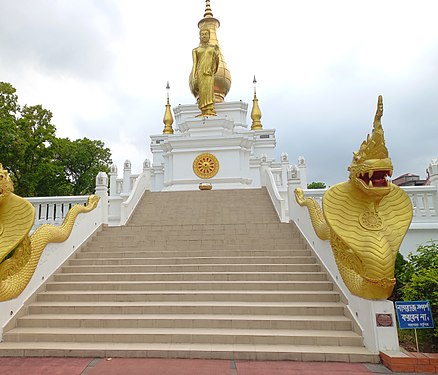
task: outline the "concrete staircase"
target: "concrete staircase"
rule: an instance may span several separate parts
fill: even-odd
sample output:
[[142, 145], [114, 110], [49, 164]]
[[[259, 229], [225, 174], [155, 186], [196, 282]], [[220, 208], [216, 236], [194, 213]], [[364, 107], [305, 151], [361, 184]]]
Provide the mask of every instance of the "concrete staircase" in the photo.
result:
[[145, 193], [127, 227], [106, 227], [77, 252], [45, 285], [15, 321], [6, 328], [0, 348], [0, 356], [63, 356], [196, 358], [368, 362], [378, 362], [378, 356], [369, 353], [363, 346], [361, 336], [354, 331], [352, 322], [344, 315], [345, 307], [333, 286], [292, 225], [280, 223], [265, 189], [248, 190]]

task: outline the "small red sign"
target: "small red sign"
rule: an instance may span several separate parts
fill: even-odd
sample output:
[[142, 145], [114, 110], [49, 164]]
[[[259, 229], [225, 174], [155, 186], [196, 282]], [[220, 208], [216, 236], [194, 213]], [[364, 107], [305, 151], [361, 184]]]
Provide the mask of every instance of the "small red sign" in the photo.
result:
[[393, 325], [393, 318], [391, 314], [385, 314], [377, 313], [376, 316], [376, 321], [377, 327], [392, 327]]

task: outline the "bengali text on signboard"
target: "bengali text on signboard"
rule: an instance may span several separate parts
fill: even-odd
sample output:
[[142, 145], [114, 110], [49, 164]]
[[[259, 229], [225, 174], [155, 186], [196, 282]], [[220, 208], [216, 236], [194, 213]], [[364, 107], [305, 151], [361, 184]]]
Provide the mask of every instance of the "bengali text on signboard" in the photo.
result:
[[431, 310], [430, 306], [429, 301], [396, 301], [395, 303], [397, 318], [399, 325], [399, 329], [412, 329], [433, 328], [434, 326]]

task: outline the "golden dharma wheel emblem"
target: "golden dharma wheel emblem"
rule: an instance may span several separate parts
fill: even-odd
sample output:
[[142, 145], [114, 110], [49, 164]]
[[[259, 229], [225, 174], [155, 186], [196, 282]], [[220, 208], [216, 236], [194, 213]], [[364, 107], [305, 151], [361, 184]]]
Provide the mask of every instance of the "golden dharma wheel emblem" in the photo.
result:
[[214, 177], [218, 173], [219, 167], [219, 162], [217, 158], [213, 155], [209, 153], [202, 153], [196, 157], [193, 163], [193, 170], [195, 174], [199, 177], [204, 179], [208, 179]]

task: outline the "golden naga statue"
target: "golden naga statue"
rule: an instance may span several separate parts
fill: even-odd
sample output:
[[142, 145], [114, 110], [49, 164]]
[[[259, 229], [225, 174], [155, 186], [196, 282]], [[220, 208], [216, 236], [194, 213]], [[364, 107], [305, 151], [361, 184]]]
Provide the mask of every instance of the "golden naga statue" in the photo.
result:
[[397, 252], [412, 220], [413, 211], [410, 199], [403, 190], [388, 180], [392, 175], [393, 167], [386, 148], [381, 120], [383, 113], [383, 99], [379, 95], [377, 110], [374, 121], [372, 133], [354, 155], [353, 160], [349, 168], [349, 181], [334, 185], [324, 194], [322, 209], [313, 198], [305, 198], [302, 189], [295, 189], [295, 198], [299, 205], [307, 206], [314, 229], [319, 238], [323, 240], [329, 239], [340, 274], [351, 293], [366, 299], [387, 299], [392, 293], [395, 284], [394, 271]]
[[28, 284], [36, 268], [42, 253], [47, 244], [51, 242], [64, 242], [69, 236], [76, 218], [79, 213], [89, 212], [96, 207], [100, 198], [93, 195], [89, 197], [87, 206], [75, 205], [69, 211], [62, 225], [58, 227], [47, 224], [41, 226], [32, 235], [28, 235], [34, 223], [34, 208], [29, 202], [13, 193], [13, 184], [7, 172], [0, 163], [0, 301], [5, 301], [19, 296]]
[[210, 39], [210, 32], [208, 28], [201, 28], [199, 33], [200, 37], [200, 45], [192, 50], [193, 65], [189, 82], [191, 91], [197, 94], [197, 100], [198, 106], [201, 111], [200, 116], [215, 116], [216, 114], [214, 106], [214, 76], [218, 69], [219, 63], [219, 47], [209, 43]]

